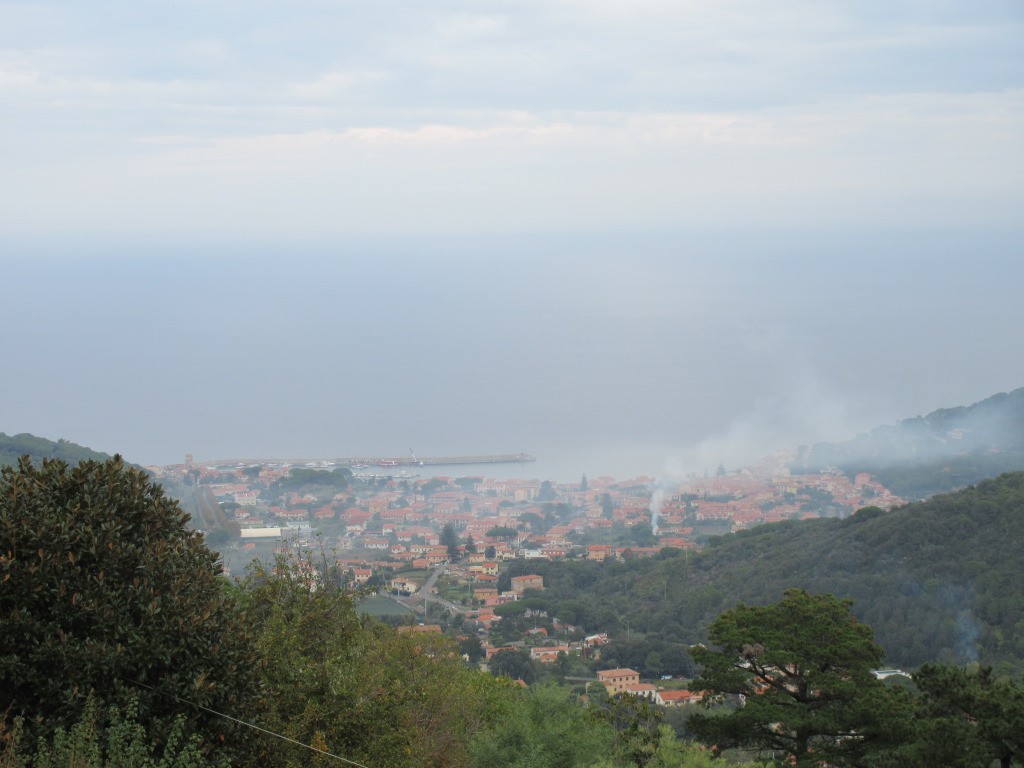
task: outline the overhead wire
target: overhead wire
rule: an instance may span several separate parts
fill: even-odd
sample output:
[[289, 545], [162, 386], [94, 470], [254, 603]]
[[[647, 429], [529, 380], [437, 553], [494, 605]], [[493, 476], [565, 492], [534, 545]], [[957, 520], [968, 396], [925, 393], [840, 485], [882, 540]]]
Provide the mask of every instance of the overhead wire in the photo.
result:
[[173, 693], [158, 690], [150, 685], [133, 680], [132, 683], [160, 694], [167, 695], [182, 703], [225, 719], [274, 737], [302, 747], [311, 751], [334, 759], [358, 768], [370, 768], [355, 761], [305, 743], [268, 729], [185, 699]]

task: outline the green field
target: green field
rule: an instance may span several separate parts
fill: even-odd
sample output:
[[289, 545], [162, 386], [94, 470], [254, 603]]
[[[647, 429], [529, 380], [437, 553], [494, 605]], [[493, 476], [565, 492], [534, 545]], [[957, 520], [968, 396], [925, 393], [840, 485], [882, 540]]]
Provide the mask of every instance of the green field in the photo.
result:
[[356, 608], [358, 613], [374, 616], [402, 616], [411, 615], [415, 612], [399, 603], [389, 598], [376, 596], [368, 598], [359, 602]]

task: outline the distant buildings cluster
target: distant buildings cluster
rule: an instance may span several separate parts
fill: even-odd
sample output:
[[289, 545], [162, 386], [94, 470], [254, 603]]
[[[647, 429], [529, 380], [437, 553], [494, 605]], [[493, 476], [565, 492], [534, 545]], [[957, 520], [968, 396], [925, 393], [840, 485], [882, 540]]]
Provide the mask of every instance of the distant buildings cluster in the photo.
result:
[[[662, 495], [652, 511], [653, 478], [637, 478], [623, 483], [606, 476], [576, 484], [557, 484], [532, 480], [438, 477], [427, 480], [408, 478], [356, 483], [333, 496], [290, 492], [268, 504], [261, 496], [266, 488], [289, 473], [289, 467], [198, 467], [184, 465], [156, 468], [159, 473], [180, 476], [207, 488], [227, 508], [226, 517], [236, 526], [243, 547], [259, 539], [309, 536], [316, 530], [327, 536], [326, 545], [343, 553], [343, 562], [357, 569], [384, 563], [394, 567], [428, 568], [450, 560], [449, 548], [441, 543], [441, 531], [449, 525], [463, 543], [462, 553], [472, 565], [515, 559], [552, 559], [576, 557], [598, 560], [651, 556], [664, 547], [695, 548], [698, 531], [719, 533], [777, 521], [847, 513], [863, 506], [874, 505], [887, 509], [904, 502], [864, 473], [852, 479], [835, 470], [813, 475], [791, 475], [780, 459], [735, 473], [720, 473], [680, 482], [673, 492]], [[652, 527], [655, 535], [638, 545], [605, 543], [637, 526]]]

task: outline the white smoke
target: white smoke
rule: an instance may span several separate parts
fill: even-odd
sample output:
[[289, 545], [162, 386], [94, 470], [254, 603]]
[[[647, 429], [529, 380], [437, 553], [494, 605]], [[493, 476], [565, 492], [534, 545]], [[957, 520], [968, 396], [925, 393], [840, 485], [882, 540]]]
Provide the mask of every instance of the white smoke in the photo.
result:
[[665, 488], [659, 483], [652, 493], [650, 503], [651, 521], [652, 533], [658, 536], [658, 519], [665, 500], [666, 492]]
[[784, 374], [771, 391], [758, 397], [746, 412], [736, 417], [719, 432], [709, 435], [691, 448], [665, 460], [664, 483], [678, 483], [690, 477], [714, 473], [720, 465], [731, 471], [750, 466], [768, 456], [818, 442], [845, 440], [877, 424], [866, 421], [866, 417], [855, 418], [851, 410], [863, 412], [863, 408], [851, 409], [850, 404], [856, 399], [838, 394], [831, 388], [825, 386], [803, 366], [795, 366], [796, 370]]

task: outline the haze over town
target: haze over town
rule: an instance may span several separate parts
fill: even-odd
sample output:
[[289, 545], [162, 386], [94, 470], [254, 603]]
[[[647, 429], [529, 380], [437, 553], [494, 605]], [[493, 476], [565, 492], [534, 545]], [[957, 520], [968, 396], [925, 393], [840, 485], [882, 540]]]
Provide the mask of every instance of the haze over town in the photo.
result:
[[1020, 4], [636, 3], [579, 2], [284, 7], [271, 3], [142, 5], [129, 9], [45, 2], [0, 8], [0, 97], [4, 104], [0, 222], [3, 430], [65, 438], [148, 465], [206, 458], [532, 452], [538, 477], [673, 475], [748, 462], [777, 448], [840, 438], [937, 408], [965, 404], [1024, 384], [1024, 309], [1018, 295], [1024, 276], [1024, 99]]

